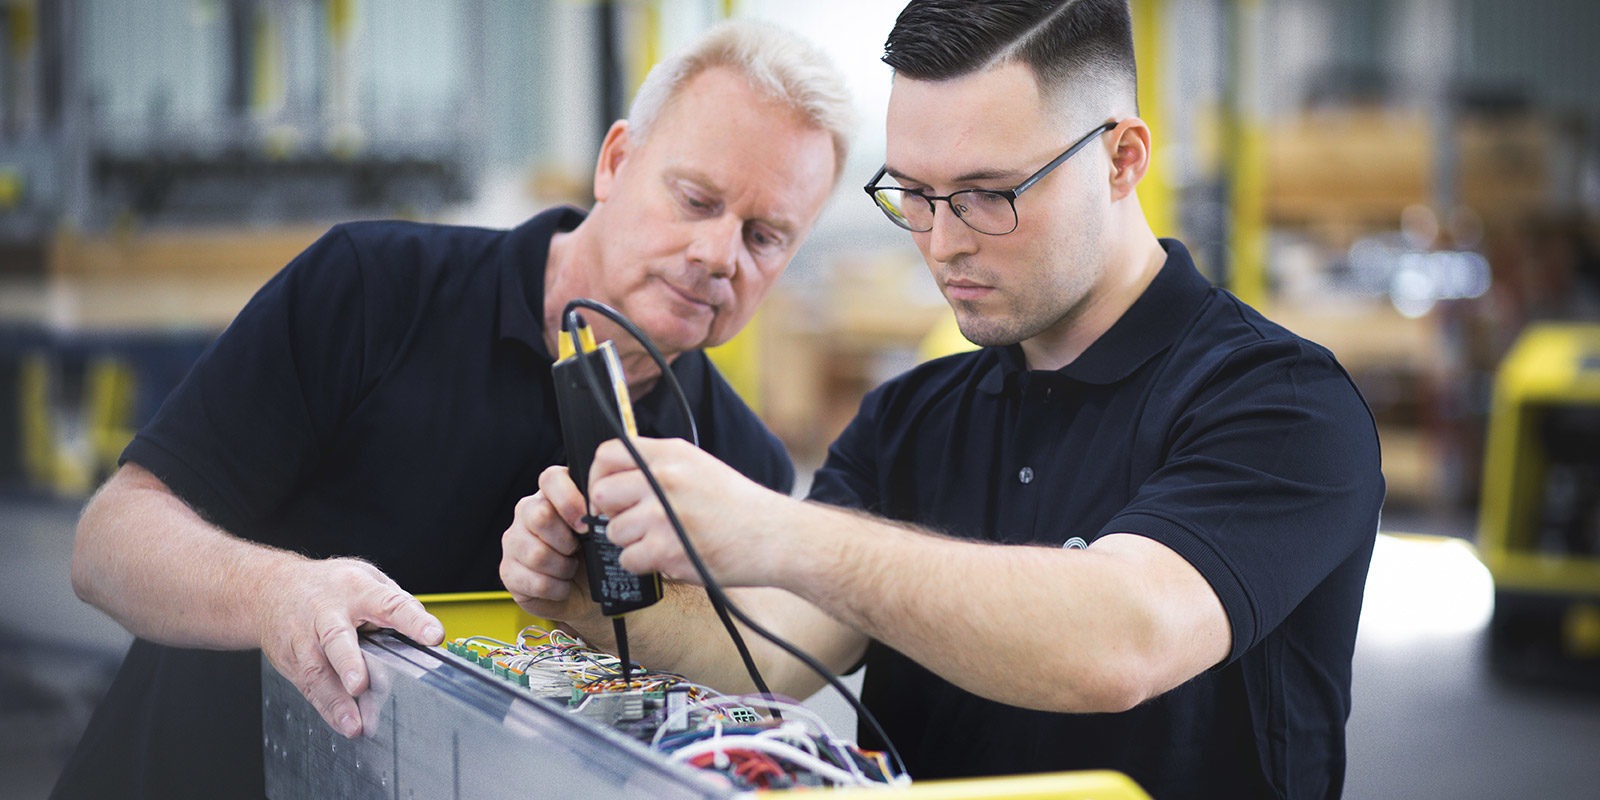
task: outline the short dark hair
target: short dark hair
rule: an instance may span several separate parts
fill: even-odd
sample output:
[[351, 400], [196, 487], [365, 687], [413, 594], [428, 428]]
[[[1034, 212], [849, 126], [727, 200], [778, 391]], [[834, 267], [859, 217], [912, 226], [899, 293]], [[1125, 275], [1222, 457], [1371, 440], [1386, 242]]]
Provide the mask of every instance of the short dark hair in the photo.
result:
[[902, 11], [886, 41], [883, 60], [899, 74], [915, 80], [935, 81], [958, 77], [1014, 60], [1030, 67], [1045, 97], [1057, 96], [1071, 82], [1113, 88], [1122, 83], [1128, 96], [1120, 99], [1131, 104], [1137, 114], [1137, 77], [1128, 0], [913, 0]]

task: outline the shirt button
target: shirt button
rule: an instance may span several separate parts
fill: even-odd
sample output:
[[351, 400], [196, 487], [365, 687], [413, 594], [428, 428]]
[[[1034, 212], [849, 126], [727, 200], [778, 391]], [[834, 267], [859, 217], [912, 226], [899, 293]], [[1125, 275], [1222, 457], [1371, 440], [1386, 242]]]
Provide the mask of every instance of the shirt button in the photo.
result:
[[1018, 476], [1019, 480], [1022, 484], [1027, 484], [1031, 483], [1034, 477], [1034, 471], [1029, 467], [1023, 467], [1020, 471]]

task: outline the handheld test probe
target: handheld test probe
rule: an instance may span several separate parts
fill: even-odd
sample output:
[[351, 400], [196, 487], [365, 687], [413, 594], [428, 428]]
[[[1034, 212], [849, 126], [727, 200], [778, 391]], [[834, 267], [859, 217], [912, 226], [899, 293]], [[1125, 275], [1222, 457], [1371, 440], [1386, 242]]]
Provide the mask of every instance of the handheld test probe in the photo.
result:
[[[581, 317], [577, 317], [576, 337], [564, 322], [558, 341], [558, 358], [552, 368], [557, 403], [570, 476], [588, 503], [588, 478], [597, 447], [615, 436], [605, 414], [596, 404], [604, 402], [621, 421], [629, 437], [637, 434], [628, 388], [614, 342], [595, 343], [593, 331]], [[612, 618], [625, 683], [631, 670], [624, 614], [652, 605], [663, 597], [659, 574], [635, 575], [620, 566], [621, 549], [607, 537], [608, 518], [591, 512], [583, 518], [589, 533], [579, 536], [592, 600], [599, 604], [604, 615]], [[591, 391], [580, 358], [602, 378], [602, 394], [598, 398]]]

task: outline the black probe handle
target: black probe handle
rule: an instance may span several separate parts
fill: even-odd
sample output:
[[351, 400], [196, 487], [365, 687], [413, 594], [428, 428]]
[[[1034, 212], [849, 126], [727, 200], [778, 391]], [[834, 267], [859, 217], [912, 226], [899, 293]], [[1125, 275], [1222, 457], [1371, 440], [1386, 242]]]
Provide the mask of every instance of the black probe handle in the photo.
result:
[[[608, 395], [598, 399], [593, 396], [578, 358], [588, 359], [600, 377], [602, 386], [612, 386], [610, 366], [599, 350], [557, 362], [552, 368], [557, 404], [570, 476], [587, 500], [589, 472], [598, 446], [615, 435], [596, 401], [608, 403], [620, 418], [619, 399]], [[603, 614], [613, 616], [650, 606], [662, 598], [662, 590], [658, 574], [635, 575], [622, 568], [619, 561], [621, 549], [606, 536], [607, 519], [603, 516], [585, 516], [589, 532], [578, 537], [584, 557], [591, 598], [600, 605]]]

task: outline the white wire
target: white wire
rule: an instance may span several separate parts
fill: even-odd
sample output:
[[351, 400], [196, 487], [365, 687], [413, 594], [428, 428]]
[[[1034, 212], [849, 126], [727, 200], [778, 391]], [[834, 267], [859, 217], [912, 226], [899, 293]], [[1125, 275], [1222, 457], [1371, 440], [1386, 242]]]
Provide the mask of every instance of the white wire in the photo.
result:
[[[723, 719], [713, 718], [713, 736], [675, 750], [670, 756], [680, 760], [702, 752], [716, 753], [719, 768], [727, 766], [725, 749], [719, 742], [760, 742], [764, 745], [749, 748], [762, 750], [767, 743], [780, 749], [774, 755], [781, 755], [838, 783], [853, 785], [883, 785], [862, 773], [851, 751], [853, 746], [837, 737], [821, 717], [806, 707], [761, 694], [725, 696], [706, 686], [691, 683], [685, 679], [679, 684], [703, 689], [710, 696], [669, 713], [653, 734], [650, 747], [659, 751], [661, 741], [680, 717], [686, 729], [691, 714], [697, 711], [720, 709], [736, 705], [763, 708], [786, 715], [782, 726], [750, 735], [723, 736]], [[591, 670], [615, 672], [621, 660], [602, 652], [592, 650], [582, 639], [559, 629], [545, 630], [536, 626], [527, 626], [517, 636], [519, 643], [528, 638], [542, 638], [552, 646], [570, 644], [579, 649], [542, 659], [522, 647], [516, 648], [528, 654], [524, 673], [548, 675], [552, 667], [574, 681], [587, 681], [613, 677], [610, 673], [594, 677]], [[816, 739], [829, 748], [849, 769], [848, 773], [821, 760], [814, 740], [803, 723], [809, 723]], [[585, 697], [574, 711], [582, 710], [590, 698]], [[537, 635], [529, 637], [529, 631], [538, 631]]]
[[[710, 696], [689, 704], [668, 714], [652, 738], [650, 745], [651, 749], [658, 749], [662, 738], [670, 732], [679, 733], [684, 731], [668, 731], [680, 717], [687, 728], [690, 715], [697, 711], [716, 710], [735, 705], [744, 706], [749, 705], [745, 700], [745, 696], [727, 696], [718, 694], [707, 687], [702, 687], [711, 692]], [[720, 718], [715, 720], [719, 736], [722, 723]]]
[[762, 731], [752, 735], [764, 738], [780, 741], [800, 748], [814, 756], [818, 754], [815, 742], [807, 733], [802, 725], [786, 722], [778, 727]]
[[[789, 727], [791, 721], [806, 720], [814, 726], [816, 738], [829, 747], [860, 781], [865, 784], [878, 785], [878, 782], [867, 777], [861, 770], [851, 751], [852, 745], [842, 740], [834, 734], [823, 719], [809, 708], [759, 695], [746, 695], [735, 698], [756, 705], [764, 706], [770, 710], [776, 709], [784, 712], [786, 721], [783, 727]], [[815, 755], [815, 744], [808, 738], [804, 740], [809, 750]]]
[[659, 749], [661, 740], [681, 716], [684, 727], [688, 727], [689, 715], [695, 711], [710, 707], [713, 702], [723, 698], [719, 696], [706, 701], [688, 704], [681, 708], [671, 711], [666, 717], [653, 735], [650, 745], [651, 749]]
[[[849, 767], [850, 771], [866, 784], [876, 784], [877, 782], [868, 778], [861, 770], [854, 753], [842, 741], [829, 736], [825, 741], [839, 759]], [[892, 779], [887, 768], [881, 768], [886, 780]]]
[[732, 696], [727, 698], [746, 705], [781, 711], [786, 720], [802, 719], [811, 723], [815, 732], [829, 738], [834, 738], [834, 734], [823, 719], [809, 708], [793, 703], [778, 700], [757, 694]]

